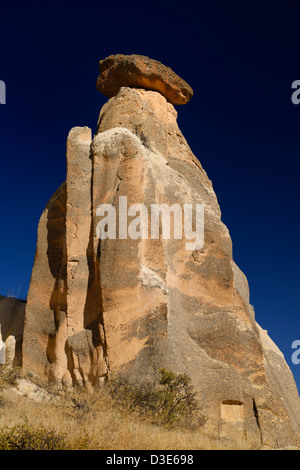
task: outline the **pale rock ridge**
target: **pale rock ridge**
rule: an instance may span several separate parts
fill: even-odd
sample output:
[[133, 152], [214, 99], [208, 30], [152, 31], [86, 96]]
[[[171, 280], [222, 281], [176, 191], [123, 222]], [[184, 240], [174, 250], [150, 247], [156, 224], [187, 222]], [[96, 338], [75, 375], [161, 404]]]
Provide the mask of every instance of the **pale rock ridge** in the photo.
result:
[[[117, 94], [104, 105], [100, 113], [96, 135], [92, 140], [89, 128], [75, 128], [70, 131], [67, 143], [67, 179], [50, 200], [39, 221], [37, 249], [27, 303], [23, 347], [23, 369], [42, 378], [60, 381], [67, 386], [77, 384], [92, 387], [103, 381], [112, 371], [124, 374], [131, 380], [139, 382], [156, 375], [163, 366], [178, 373], [185, 372], [191, 377], [207, 419], [206, 430], [214, 435], [235, 438], [250, 445], [274, 448], [298, 444], [300, 416], [299, 398], [293, 377], [282, 355], [255, 321], [254, 311], [249, 302], [248, 280], [232, 260], [232, 244], [228, 230], [221, 220], [220, 208], [210, 180], [179, 130], [176, 120], [177, 114], [172, 105], [160, 92], [121, 86]], [[203, 248], [192, 252], [185, 249], [185, 239], [98, 239], [96, 230], [99, 219], [96, 213], [98, 205], [106, 203], [114, 205], [118, 221], [120, 196], [127, 196], [127, 206], [142, 202], [149, 210], [152, 203], [163, 204], [205, 203], [205, 240]]]

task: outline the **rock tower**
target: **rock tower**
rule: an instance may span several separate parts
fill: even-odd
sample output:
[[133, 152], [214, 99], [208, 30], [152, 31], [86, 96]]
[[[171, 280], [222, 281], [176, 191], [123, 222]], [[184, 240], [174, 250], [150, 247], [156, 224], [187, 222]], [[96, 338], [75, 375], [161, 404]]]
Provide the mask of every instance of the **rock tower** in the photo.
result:
[[[153, 377], [164, 367], [175, 372], [188, 374], [202, 403], [208, 432], [220, 436], [233, 436], [241, 441], [272, 448], [298, 444], [300, 418], [299, 397], [292, 374], [278, 348], [256, 322], [253, 308], [250, 304], [247, 279], [232, 259], [232, 243], [228, 230], [221, 220], [220, 208], [210, 180], [178, 128], [175, 106], [187, 103], [194, 94], [190, 86], [170, 69], [159, 62], [137, 55], [114, 55], [100, 62], [100, 73], [97, 83], [98, 90], [110, 98], [101, 109], [95, 136], [88, 127], [75, 127], [70, 131], [67, 141], [67, 179], [49, 201], [40, 219], [38, 228], [36, 253], [26, 308], [23, 344], [23, 369], [45, 380], [57, 380], [66, 386], [79, 385], [92, 387], [104, 381], [112, 371], [124, 374], [131, 380], [138, 381]], [[150, 211], [152, 205], [204, 205], [204, 243], [201, 249], [186, 250], [186, 238], [148, 237], [124, 237], [124, 228], [117, 224], [116, 237], [98, 238], [97, 227], [100, 219], [97, 210], [100, 204], [109, 204], [114, 207], [117, 221], [121, 210], [120, 199], [128, 205], [142, 204]]]

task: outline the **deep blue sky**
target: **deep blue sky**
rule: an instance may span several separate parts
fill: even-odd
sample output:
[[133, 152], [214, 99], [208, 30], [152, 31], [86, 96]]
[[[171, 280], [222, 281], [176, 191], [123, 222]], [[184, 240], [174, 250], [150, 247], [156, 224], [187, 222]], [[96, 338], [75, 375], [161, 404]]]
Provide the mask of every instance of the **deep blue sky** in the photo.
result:
[[68, 132], [74, 126], [89, 126], [95, 131], [99, 110], [106, 100], [95, 88], [99, 60], [116, 53], [138, 53], [159, 60], [183, 77], [194, 88], [194, 97], [187, 106], [177, 106], [179, 126], [213, 182], [222, 212], [222, 219], [229, 229], [233, 241], [234, 259], [247, 276], [257, 321], [266, 329], [283, 352], [300, 388], [300, 366], [291, 364], [291, 342], [300, 338], [299, 313], [300, 250], [298, 244], [300, 224], [299, 212], [300, 106], [292, 105], [292, 81], [299, 79], [300, 9], [297, 1], [262, 1], [226, 2], [222, 1], [142, 2], [73, 2], [18, 2], [1, 4], [0, 42], [1, 46], [0, 79], [5, 81], [7, 89], [7, 105], [0, 105], [0, 135], [1, 175], [0, 196], [1, 221], [0, 244], [0, 295], [11, 294], [26, 298], [34, 258], [38, 220], [48, 200], [65, 178], [65, 145]]

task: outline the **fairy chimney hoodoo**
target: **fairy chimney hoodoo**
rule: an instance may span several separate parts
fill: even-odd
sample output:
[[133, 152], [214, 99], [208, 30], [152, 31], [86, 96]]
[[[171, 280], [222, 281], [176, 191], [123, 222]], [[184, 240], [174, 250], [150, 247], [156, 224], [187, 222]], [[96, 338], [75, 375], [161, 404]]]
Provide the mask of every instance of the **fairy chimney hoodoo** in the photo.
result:
[[[211, 181], [178, 128], [176, 105], [187, 104], [194, 94], [191, 87], [173, 71], [159, 62], [140, 55], [113, 55], [101, 61], [97, 89], [109, 98], [100, 111], [96, 134], [86, 127], [74, 127], [69, 133], [66, 152], [67, 164], [66, 180], [49, 201], [41, 216], [38, 228], [36, 253], [26, 307], [22, 355], [24, 371], [45, 380], [56, 380], [67, 386], [80, 385], [91, 388], [102, 382], [113, 372], [126, 375], [130, 379], [141, 381], [156, 376], [161, 368], [189, 375], [207, 420], [205, 426], [209, 432], [219, 436], [234, 435], [239, 439], [273, 448], [298, 444], [300, 414], [299, 397], [293, 376], [280, 351], [256, 321], [253, 307], [250, 303], [247, 278], [233, 261], [231, 239], [227, 228], [222, 222], [220, 209]], [[140, 236], [137, 228], [142, 204], [150, 215], [152, 207], [204, 207], [204, 242], [200, 249], [186, 250], [187, 237], [172, 237], [176, 222], [170, 209], [170, 237], [158, 236]], [[118, 220], [126, 204], [128, 224], [135, 220], [135, 237], [124, 235], [124, 227], [116, 223], [115, 236], [99, 237], [99, 206], [112, 207], [112, 216]]]

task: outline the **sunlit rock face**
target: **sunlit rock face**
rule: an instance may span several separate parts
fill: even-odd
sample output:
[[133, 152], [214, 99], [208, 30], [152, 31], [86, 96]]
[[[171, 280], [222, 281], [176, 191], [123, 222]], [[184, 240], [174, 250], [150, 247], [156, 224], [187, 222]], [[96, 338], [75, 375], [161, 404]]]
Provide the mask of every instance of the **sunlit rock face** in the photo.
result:
[[180, 105], [185, 104], [193, 97], [193, 90], [188, 84], [171, 69], [160, 62], [141, 55], [134, 54], [130, 55], [117, 54], [110, 56], [99, 62], [99, 69], [100, 73], [97, 80], [97, 89], [106, 96], [110, 98], [116, 95], [122, 86], [137, 88], [142, 88], [159, 92], [171, 103], [175, 105]]

